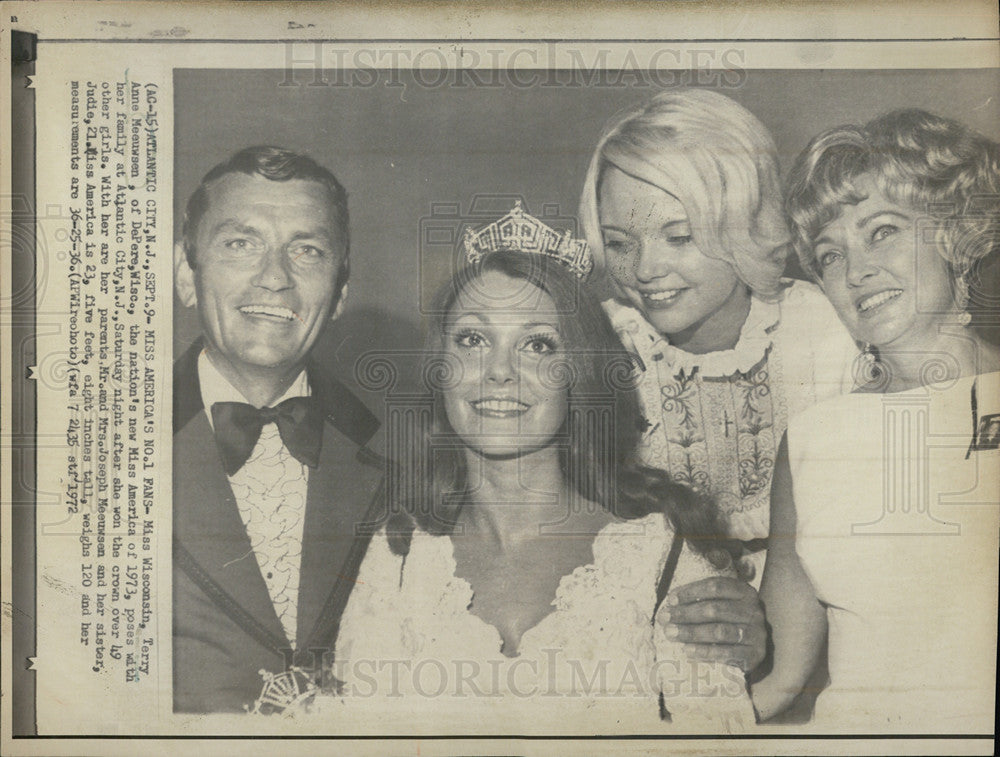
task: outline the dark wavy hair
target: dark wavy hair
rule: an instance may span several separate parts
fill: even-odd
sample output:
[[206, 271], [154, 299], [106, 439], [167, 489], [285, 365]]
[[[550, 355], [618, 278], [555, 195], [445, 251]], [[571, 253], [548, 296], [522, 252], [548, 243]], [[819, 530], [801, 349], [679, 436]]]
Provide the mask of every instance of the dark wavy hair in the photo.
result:
[[309, 156], [279, 147], [266, 145], [249, 147], [241, 150], [209, 170], [189, 199], [185, 211], [182, 230], [184, 249], [188, 264], [193, 270], [196, 266], [195, 242], [198, 226], [208, 206], [210, 185], [227, 174], [240, 173], [251, 176], [258, 175], [271, 181], [307, 180], [317, 182], [325, 188], [343, 241], [345, 252], [343, 277], [345, 276], [349, 250], [349, 221], [347, 192], [331, 171], [317, 163]]
[[563, 350], [541, 381], [563, 382], [568, 388], [567, 418], [554, 440], [561, 445], [560, 465], [565, 481], [583, 498], [626, 520], [662, 512], [678, 533], [719, 568], [729, 567], [738, 555], [737, 543], [727, 538], [725, 518], [712, 501], [673, 481], [665, 471], [641, 465], [635, 453], [644, 424], [634, 386], [634, 366], [597, 299], [560, 263], [541, 255], [506, 249], [486, 255], [480, 261], [459, 271], [440, 291], [433, 307], [423, 375], [434, 399], [430, 419], [412, 431], [413, 444], [394, 461], [389, 488], [390, 518], [387, 528], [393, 552], [406, 555], [414, 527], [436, 534], [452, 534], [460, 510], [469, 498], [464, 448], [446, 417], [442, 396], [454, 378], [455, 365], [444, 356], [445, 328], [460, 293], [491, 270], [528, 283], [549, 295], [555, 304]]

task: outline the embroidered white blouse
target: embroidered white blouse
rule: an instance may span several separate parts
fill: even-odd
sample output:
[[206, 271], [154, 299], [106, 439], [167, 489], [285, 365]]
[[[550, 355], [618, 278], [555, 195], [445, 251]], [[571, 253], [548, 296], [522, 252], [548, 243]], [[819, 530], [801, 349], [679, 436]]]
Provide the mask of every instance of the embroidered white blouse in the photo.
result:
[[[645, 729], [671, 727], [660, 720], [659, 693], [675, 727], [716, 732], [736, 731], [755, 721], [742, 673], [737, 667], [687, 660], [681, 645], [666, 638], [660, 625], [652, 622], [657, 586], [675, 533], [661, 514], [605, 525], [593, 542], [594, 561], [561, 578], [549, 615], [523, 634], [516, 658], [501, 654], [502, 640], [497, 629], [470, 611], [474, 592], [467, 581], [457, 576], [451, 537], [415, 531], [407, 557], [392, 554], [384, 531], [373, 537], [342, 619], [336, 647], [334, 675], [345, 683], [342, 702], [349, 707], [351, 697], [403, 697], [419, 709], [438, 708], [438, 712], [474, 711], [515, 718], [517, 722], [547, 723], [552, 712], [586, 713], [592, 727]], [[720, 573], [711, 564], [684, 544], [673, 579], [675, 586]]]
[[850, 391], [853, 386], [852, 369], [858, 350], [827, 299], [814, 284], [786, 281], [781, 298], [773, 303], [753, 296], [750, 310], [734, 349], [696, 355], [673, 346], [635, 309], [610, 299], [603, 304], [625, 346], [639, 358], [641, 371], [638, 389], [647, 426], [639, 452], [646, 464], [669, 471], [674, 479], [713, 496], [730, 520], [731, 535], [742, 540], [765, 538], [769, 527], [769, 493], [776, 451], [789, 417], [825, 399]]

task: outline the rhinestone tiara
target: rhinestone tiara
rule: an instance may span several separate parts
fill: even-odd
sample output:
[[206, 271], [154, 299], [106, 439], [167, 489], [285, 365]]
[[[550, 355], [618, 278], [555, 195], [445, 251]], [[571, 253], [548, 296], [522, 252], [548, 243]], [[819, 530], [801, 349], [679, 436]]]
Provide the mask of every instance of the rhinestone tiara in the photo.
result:
[[464, 246], [467, 262], [476, 263], [488, 253], [500, 250], [513, 250], [542, 255], [557, 259], [579, 278], [587, 277], [593, 268], [593, 259], [586, 241], [575, 239], [569, 230], [561, 234], [534, 217], [524, 212], [520, 200], [517, 200], [513, 209], [505, 216], [476, 231], [467, 227], [464, 238]]

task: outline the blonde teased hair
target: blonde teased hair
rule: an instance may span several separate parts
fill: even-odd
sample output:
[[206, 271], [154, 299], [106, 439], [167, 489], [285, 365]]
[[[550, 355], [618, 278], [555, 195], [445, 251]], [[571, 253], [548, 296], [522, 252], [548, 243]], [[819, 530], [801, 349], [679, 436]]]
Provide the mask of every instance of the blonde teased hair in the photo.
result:
[[739, 278], [757, 295], [767, 298], [777, 296], [788, 253], [789, 234], [783, 213], [781, 184], [774, 141], [769, 132], [755, 116], [733, 100], [710, 90], [688, 89], [662, 93], [617, 115], [607, 126], [593, 154], [584, 183], [580, 207], [581, 226], [594, 253], [597, 270], [605, 270], [606, 262], [598, 208], [598, 193], [603, 172], [609, 165], [678, 197], [690, 219], [695, 243], [704, 255], [730, 263]]

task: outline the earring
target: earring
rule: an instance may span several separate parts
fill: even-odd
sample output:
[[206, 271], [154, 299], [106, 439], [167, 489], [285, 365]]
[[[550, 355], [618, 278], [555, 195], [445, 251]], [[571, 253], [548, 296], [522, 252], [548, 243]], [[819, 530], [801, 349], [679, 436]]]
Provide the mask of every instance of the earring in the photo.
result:
[[866, 370], [873, 371], [878, 361], [878, 359], [875, 348], [871, 343], [865, 343], [862, 351], [861, 358]]
[[958, 317], [958, 322], [963, 326], [967, 326], [971, 323], [972, 317], [968, 309], [971, 299], [969, 282], [967, 277], [967, 273], [961, 273], [955, 276], [955, 295], [956, 303], [961, 310], [961, 312]]
[[889, 376], [886, 366], [880, 362], [877, 347], [865, 342], [855, 364], [854, 375], [855, 386], [861, 386], [883, 388], [887, 385]]

